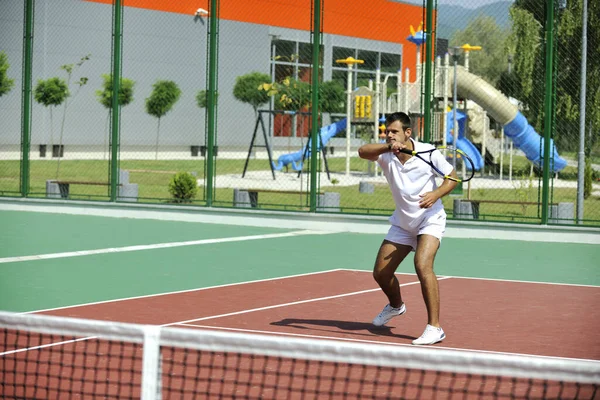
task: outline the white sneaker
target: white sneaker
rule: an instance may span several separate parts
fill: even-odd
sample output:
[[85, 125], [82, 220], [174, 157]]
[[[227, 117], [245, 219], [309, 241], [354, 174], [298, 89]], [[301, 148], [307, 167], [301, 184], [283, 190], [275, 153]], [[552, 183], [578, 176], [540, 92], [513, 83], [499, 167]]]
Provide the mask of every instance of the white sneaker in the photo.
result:
[[428, 324], [425, 329], [423, 333], [419, 338], [415, 339], [412, 343], [415, 345], [430, 345], [435, 343], [440, 342], [445, 339], [446, 335], [441, 327], [437, 328], [433, 326]]
[[382, 326], [389, 322], [393, 317], [401, 315], [406, 312], [406, 308], [404, 302], [401, 307], [395, 308], [388, 304], [384, 307], [380, 314], [372, 321], [373, 325], [378, 326]]

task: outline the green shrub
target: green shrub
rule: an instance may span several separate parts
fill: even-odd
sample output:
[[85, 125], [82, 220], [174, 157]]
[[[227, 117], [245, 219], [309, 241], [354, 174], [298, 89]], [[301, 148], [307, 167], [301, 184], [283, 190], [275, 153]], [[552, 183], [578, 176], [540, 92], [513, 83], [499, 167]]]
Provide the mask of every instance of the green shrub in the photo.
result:
[[175, 203], [191, 203], [195, 197], [198, 191], [197, 181], [195, 176], [188, 172], [179, 172], [174, 175], [169, 184], [169, 192], [172, 196]]

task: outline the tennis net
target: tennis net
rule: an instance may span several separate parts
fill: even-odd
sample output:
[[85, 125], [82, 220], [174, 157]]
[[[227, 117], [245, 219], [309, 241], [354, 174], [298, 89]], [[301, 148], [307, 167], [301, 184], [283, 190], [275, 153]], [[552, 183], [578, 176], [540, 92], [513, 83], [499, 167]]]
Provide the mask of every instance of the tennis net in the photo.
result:
[[208, 330], [140, 325], [38, 315], [0, 312], [0, 398], [5, 399], [234, 399], [468, 399], [591, 399], [600, 398], [600, 363], [591, 361], [518, 356], [432, 348], [386, 345], [268, 335], [246, 334]]

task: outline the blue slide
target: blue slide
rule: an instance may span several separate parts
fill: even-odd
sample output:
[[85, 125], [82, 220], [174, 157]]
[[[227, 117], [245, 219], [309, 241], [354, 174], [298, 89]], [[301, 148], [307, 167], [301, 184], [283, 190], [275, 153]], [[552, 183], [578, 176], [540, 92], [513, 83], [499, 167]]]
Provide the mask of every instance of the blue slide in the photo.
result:
[[[291, 164], [293, 169], [297, 171], [301, 170], [303, 165], [302, 160], [306, 150], [306, 156], [310, 155], [310, 148], [311, 144], [309, 141], [304, 148], [296, 152], [282, 155], [278, 159], [277, 164], [273, 163], [273, 168], [279, 171]], [[346, 129], [346, 118], [330, 125], [322, 127], [320, 130], [321, 144], [318, 148], [318, 151], [321, 151], [321, 146], [325, 146], [331, 138], [340, 132]]]
[[[501, 92], [482, 78], [469, 72], [463, 67], [458, 67], [456, 71], [457, 75], [457, 85], [458, 95], [471, 100], [480, 105], [490, 116], [504, 127], [504, 134], [511, 139], [516, 147], [523, 151], [527, 159], [539, 167], [542, 167], [542, 159], [544, 148], [544, 137], [538, 134], [514, 104]], [[551, 152], [550, 167], [556, 173], [566, 167], [567, 163], [564, 159], [560, 157], [552, 139], [550, 145]]]
[[[479, 170], [484, 166], [484, 161], [478, 149], [464, 135], [464, 125], [466, 121], [466, 115], [458, 110], [457, 113], [458, 135], [456, 147], [468, 155], [473, 161], [475, 170]], [[447, 123], [446, 142], [449, 146], [453, 144], [452, 128], [454, 123], [454, 115], [452, 111], [447, 114]]]
[[[505, 135], [511, 138], [515, 146], [522, 150], [528, 159], [538, 166], [542, 168], [542, 162], [541, 157], [543, 153], [545, 139], [537, 133], [522, 114], [518, 112], [515, 118], [510, 122], [504, 126], [504, 131]], [[554, 172], [558, 172], [566, 167], [567, 163], [564, 159], [559, 156], [556, 147], [551, 138], [550, 147], [553, 153], [550, 162], [550, 167]]]

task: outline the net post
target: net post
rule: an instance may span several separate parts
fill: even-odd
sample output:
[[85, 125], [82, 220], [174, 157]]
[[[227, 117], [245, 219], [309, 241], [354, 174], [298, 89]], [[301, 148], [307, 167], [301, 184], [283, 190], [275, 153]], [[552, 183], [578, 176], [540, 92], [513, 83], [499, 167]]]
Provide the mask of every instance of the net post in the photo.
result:
[[159, 370], [160, 346], [159, 342], [160, 336], [160, 326], [145, 326], [144, 329], [143, 355], [142, 378], [142, 391], [141, 400], [161, 400], [161, 395], [159, 391], [160, 387], [159, 383], [160, 379]]

